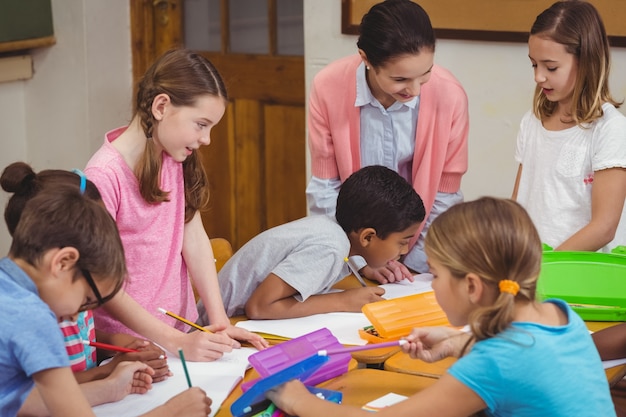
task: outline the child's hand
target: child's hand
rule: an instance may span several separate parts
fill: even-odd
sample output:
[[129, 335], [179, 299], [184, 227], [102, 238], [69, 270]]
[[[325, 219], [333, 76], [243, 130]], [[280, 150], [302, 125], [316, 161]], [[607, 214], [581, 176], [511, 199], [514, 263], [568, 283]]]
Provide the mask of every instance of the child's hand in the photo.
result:
[[347, 289], [341, 293], [343, 311], [354, 312], [361, 312], [362, 307], [366, 304], [383, 300], [382, 296], [385, 292], [385, 289], [375, 286], [370, 287], [364, 287]]
[[192, 387], [173, 397], [162, 406], [167, 410], [166, 415], [176, 416], [195, 417], [205, 417], [211, 413], [211, 407], [212, 401], [203, 390], [197, 387]]
[[172, 375], [167, 363], [166, 354], [163, 350], [156, 345], [148, 341], [140, 339], [135, 339], [124, 347], [140, 350], [139, 352], [125, 353], [118, 353], [112, 360], [114, 365], [124, 361], [139, 361], [144, 363], [151, 367], [154, 371], [152, 378], [152, 382], [156, 383], [166, 379]]
[[407, 279], [412, 283], [414, 280], [413, 275], [403, 263], [394, 260], [388, 262], [387, 265], [380, 268], [373, 268], [367, 265], [363, 268], [361, 270], [362, 275], [371, 280], [379, 282], [380, 284], [384, 284], [398, 282]]
[[129, 394], [143, 394], [152, 388], [152, 376], [155, 372], [148, 366], [141, 362], [136, 361], [134, 362], [122, 362], [118, 364], [110, 375], [105, 380], [111, 382], [111, 387], [110, 391], [112, 396], [110, 400], [112, 402], [121, 400]]
[[203, 362], [216, 360], [222, 357], [224, 353], [231, 352], [235, 343], [239, 346], [237, 342], [232, 339], [226, 334], [221, 332], [225, 327], [218, 328], [217, 326], [206, 326], [213, 333], [209, 333], [198, 330], [193, 331], [189, 333], [182, 333], [171, 343], [175, 346], [183, 349], [185, 357], [188, 361], [198, 361]]
[[[228, 325], [223, 331], [223, 332], [236, 341], [242, 341], [249, 343], [259, 350], [262, 350], [269, 347], [269, 342], [262, 337], [245, 329], [241, 328], [232, 325]], [[232, 346], [235, 348], [239, 348], [240, 344], [237, 342], [237, 344]]]
[[402, 350], [413, 358], [422, 360], [426, 362], [435, 362], [450, 356], [458, 357], [470, 336], [468, 334], [452, 328], [446, 327], [424, 327], [420, 328], [415, 328], [406, 339], [409, 343], [403, 345]]
[[313, 396], [299, 380], [293, 380], [273, 388], [266, 392], [266, 397], [275, 404], [277, 408], [281, 410], [288, 415], [297, 415], [296, 406], [297, 401], [308, 395]]

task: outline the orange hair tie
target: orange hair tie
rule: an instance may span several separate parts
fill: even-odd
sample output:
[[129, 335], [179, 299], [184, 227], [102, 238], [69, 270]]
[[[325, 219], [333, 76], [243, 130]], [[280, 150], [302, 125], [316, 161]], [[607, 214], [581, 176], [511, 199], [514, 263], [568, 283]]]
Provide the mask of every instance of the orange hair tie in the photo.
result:
[[520, 287], [518, 283], [514, 281], [506, 279], [499, 282], [499, 286], [500, 292], [504, 292], [512, 294], [514, 297], [519, 291]]

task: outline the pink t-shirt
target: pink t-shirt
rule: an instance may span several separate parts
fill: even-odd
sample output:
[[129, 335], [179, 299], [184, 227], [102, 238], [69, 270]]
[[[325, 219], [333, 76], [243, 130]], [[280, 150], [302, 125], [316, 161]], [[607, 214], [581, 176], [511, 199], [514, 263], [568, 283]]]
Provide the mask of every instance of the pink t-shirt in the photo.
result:
[[[124, 247], [129, 276], [124, 289], [131, 296], [151, 314], [170, 325], [184, 331], [190, 330], [186, 325], [157, 311], [160, 307], [180, 315], [195, 322], [198, 315], [192, 288], [182, 254], [185, 208], [184, 185], [182, 165], [163, 152], [160, 184], [162, 190], [169, 192], [169, 201], [157, 204], [148, 204], [140, 194], [138, 180], [121, 155], [111, 144], [126, 128], [122, 127], [106, 133], [103, 146], [90, 158], [84, 173], [98, 188], [108, 210], [116, 221]], [[95, 311], [95, 328], [107, 332], [136, 334], [112, 317], [102, 308]]]

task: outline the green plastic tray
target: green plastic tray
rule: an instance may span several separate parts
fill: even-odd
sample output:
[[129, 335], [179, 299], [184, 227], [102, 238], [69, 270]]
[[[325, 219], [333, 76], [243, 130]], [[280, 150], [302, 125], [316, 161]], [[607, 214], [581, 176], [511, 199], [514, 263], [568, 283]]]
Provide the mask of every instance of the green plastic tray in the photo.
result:
[[540, 300], [551, 298], [559, 298], [565, 300], [585, 321], [626, 321], [626, 256], [615, 254], [592, 252], [579, 252], [547, 251], [543, 254], [542, 266], [537, 288], [537, 295]]

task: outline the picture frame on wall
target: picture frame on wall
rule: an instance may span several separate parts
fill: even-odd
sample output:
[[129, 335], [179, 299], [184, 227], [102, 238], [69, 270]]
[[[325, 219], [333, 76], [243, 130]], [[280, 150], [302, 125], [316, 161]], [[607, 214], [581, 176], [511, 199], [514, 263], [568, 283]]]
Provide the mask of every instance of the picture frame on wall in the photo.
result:
[[[508, 42], [527, 42], [528, 33], [537, 15], [550, 6], [555, 0], [418, 0], [417, 3], [429, 13], [437, 38]], [[606, 0], [592, 0], [591, 3], [597, 8], [603, 19], [612, 46], [626, 47], [626, 1]], [[342, 0], [342, 34], [358, 34], [358, 29], [362, 16], [375, 4], [382, 0]]]

